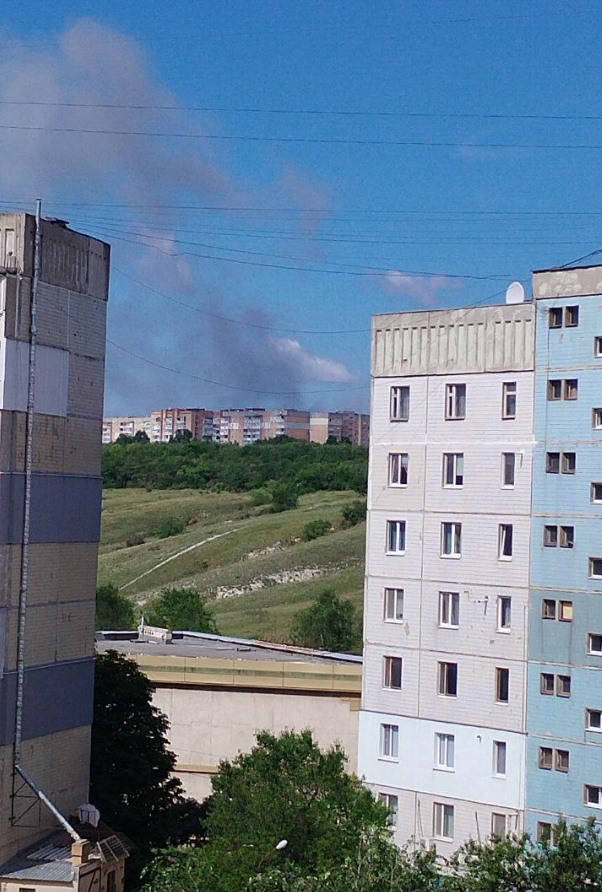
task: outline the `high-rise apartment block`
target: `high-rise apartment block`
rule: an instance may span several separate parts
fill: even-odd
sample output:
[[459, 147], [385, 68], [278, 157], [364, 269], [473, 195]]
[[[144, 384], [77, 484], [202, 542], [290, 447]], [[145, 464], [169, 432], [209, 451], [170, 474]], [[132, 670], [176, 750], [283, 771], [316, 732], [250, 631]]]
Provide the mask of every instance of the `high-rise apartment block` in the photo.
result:
[[[0, 825], [0, 873], [3, 890], [31, 887], [26, 861], [17, 863], [13, 857], [60, 826], [57, 815], [40, 803], [42, 792], [62, 815], [69, 816], [88, 800], [88, 788], [94, 676], [94, 624], [97, 552], [100, 528], [100, 430], [102, 421], [106, 314], [109, 271], [109, 246], [72, 230], [59, 221], [39, 220], [40, 251], [35, 254], [36, 218], [24, 213], [1, 213], [0, 218]], [[45, 876], [77, 885], [79, 875], [94, 870], [105, 879], [98, 860], [88, 863], [89, 846], [80, 844], [57, 869]], [[36, 280], [35, 256], [40, 259], [35, 318], [32, 313], [32, 289]], [[44, 857], [31, 869], [44, 880]]]
[[394, 813], [397, 839], [432, 842], [447, 855], [469, 837], [481, 839], [524, 828], [539, 836], [549, 833], [561, 814], [570, 819], [602, 816], [602, 564], [602, 268], [536, 272], [533, 301], [523, 302], [514, 288], [506, 305], [378, 316], [374, 318], [372, 352], [373, 381], [368, 506], [364, 690], [360, 727], [359, 770]]

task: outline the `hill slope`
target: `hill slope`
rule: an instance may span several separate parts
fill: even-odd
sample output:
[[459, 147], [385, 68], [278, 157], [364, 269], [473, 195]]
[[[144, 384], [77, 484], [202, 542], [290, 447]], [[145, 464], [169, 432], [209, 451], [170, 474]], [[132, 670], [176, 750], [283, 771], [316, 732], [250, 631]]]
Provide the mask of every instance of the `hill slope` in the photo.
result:
[[[318, 592], [328, 585], [361, 607], [363, 585], [365, 524], [346, 530], [339, 529], [341, 509], [359, 497], [353, 492], [319, 492], [301, 497], [298, 508], [274, 515], [251, 506], [251, 497], [244, 493], [208, 493], [195, 490], [166, 490], [152, 493], [139, 489], [106, 490], [103, 497], [103, 527], [99, 563], [99, 583], [114, 582], [131, 598], [141, 612], [149, 599], [164, 587], [192, 585], [211, 600], [221, 633], [285, 641], [294, 614], [311, 603]], [[325, 518], [335, 526], [334, 531], [309, 543], [299, 539], [303, 526], [315, 518]], [[169, 519], [185, 523], [182, 533], [162, 539], [152, 536], [159, 525]], [[144, 539], [143, 544], [126, 544]]]

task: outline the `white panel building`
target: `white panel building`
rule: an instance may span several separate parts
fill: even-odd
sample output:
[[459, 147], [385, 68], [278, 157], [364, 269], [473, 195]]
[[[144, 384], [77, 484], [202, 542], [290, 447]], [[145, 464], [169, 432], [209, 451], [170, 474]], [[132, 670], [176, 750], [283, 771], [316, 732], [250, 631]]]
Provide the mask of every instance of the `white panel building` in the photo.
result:
[[373, 379], [368, 504], [364, 674], [359, 750], [359, 773], [390, 804], [400, 844], [411, 838], [433, 844], [446, 856], [468, 837], [480, 838], [523, 827], [526, 688], [526, 624], [529, 578], [529, 539], [533, 429], [534, 307], [529, 303], [522, 304], [376, 316], [374, 320], [372, 356]]

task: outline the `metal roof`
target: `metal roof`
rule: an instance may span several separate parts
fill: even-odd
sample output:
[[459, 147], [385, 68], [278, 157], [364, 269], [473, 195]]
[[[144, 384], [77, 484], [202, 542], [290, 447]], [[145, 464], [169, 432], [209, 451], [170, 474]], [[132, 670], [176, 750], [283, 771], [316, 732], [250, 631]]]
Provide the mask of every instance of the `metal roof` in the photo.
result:
[[16, 856], [0, 868], [0, 878], [17, 880], [26, 883], [41, 881], [64, 883], [72, 883], [76, 876], [76, 869], [71, 860], [71, 845], [64, 845], [64, 834], [56, 833], [38, 843], [27, 851]]

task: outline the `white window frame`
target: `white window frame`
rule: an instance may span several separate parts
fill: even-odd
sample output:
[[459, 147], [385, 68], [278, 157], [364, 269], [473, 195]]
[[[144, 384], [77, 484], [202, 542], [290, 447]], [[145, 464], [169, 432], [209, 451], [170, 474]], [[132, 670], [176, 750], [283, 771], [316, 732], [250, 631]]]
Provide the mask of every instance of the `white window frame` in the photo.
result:
[[387, 808], [389, 813], [388, 824], [392, 827], [396, 827], [397, 825], [399, 806], [399, 799], [397, 795], [384, 792], [379, 792], [378, 797], [380, 802]]
[[[502, 488], [507, 489], [512, 489], [515, 487], [516, 471], [516, 452], [502, 452]], [[509, 477], [511, 477], [511, 482], [509, 482]], [[510, 470], [511, 474], [506, 473]]]
[[[589, 556], [589, 578], [596, 579], [602, 579], [602, 557], [593, 557]], [[601, 572], [593, 572], [597, 569]], [[595, 564], [599, 564], [598, 569]]]
[[602, 358], [602, 336], [594, 336], [594, 357], [598, 358]]
[[454, 837], [454, 806], [446, 803], [433, 802], [433, 836], [438, 839], [452, 841]]
[[565, 548], [570, 549], [574, 548], [575, 540], [575, 528], [571, 525], [560, 525], [558, 539], [560, 548]]
[[602, 407], [597, 407], [592, 409], [592, 425], [593, 429], [602, 429]]
[[[438, 695], [450, 698], [457, 698], [458, 686], [458, 663], [449, 661], [438, 661]], [[448, 681], [449, 683], [451, 672], [450, 667], [455, 666], [455, 693], [449, 693], [447, 689], [449, 686]]]
[[508, 382], [503, 382], [502, 389], [502, 420], [511, 420], [516, 418], [517, 398], [517, 381], [510, 381]]
[[404, 554], [406, 546], [406, 520], [387, 520], [386, 525], [386, 554]]
[[380, 728], [380, 759], [399, 762], [399, 725], [390, 723], [381, 723]]
[[[602, 504], [602, 481], [592, 481], [591, 484], [590, 496], [592, 504]], [[595, 489], [598, 488], [598, 491]]]
[[[383, 658], [383, 689], [398, 692], [402, 690], [403, 684], [403, 658], [397, 655], [385, 655]], [[399, 666], [399, 684], [393, 684], [394, 678], [394, 666]]]
[[448, 628], [457, 629], [459, 625], [460, 603], [459, 592], [447, 591], [439, 591], [439, 626], [442, 628]]
[[446, 384], [445, 405], [445, 416], [446, 420], [464, 420], [466, 417], [466, 392], [467, 390], [466, 383], [450, 383]]
[[554, 751], [552, 747], [544, 746], [540, 746], [538, 750], [538, 769], [550, 771], [553, 770], [554, 764]]
[[[442, 558], [459, 559], [462, 554], [462, 524], [459, 522], [449, 522], [441, 522], [441, 551], [440, 555]], [[449, 535], [450, 551], [445, 551], [447, 532]]]
[[546, 548], [557, 548], [559, 543], [558, 530], [558, 525], [554, 524], [544, 524], [543, 529], [543, 546]]
[[[508, 819], [506, 814], [492, 812], [491, 819], [491, 836], [494, 838], [504, 838], [507, 834]], [[500, 833], [498, 828], [494, 825], [503, 821], [503, 829]]]
[[[587, 639], [588, 648], [587, 650], [588, 654], [596, 656], [602, 656], [602, 633], [590, 632], [588, 635], [588, 641]], [[600, 649], [593, 649], [592, 645], [594, 638], [600, 639]]]
[[443, 488], [451, 488], [455, 489], [463, 487], [464, 479], [464, 453], [443, 453], [443, 460], [442, 483]]
[[[512, 607], [512, 600], [511, 596], [505, 595], [499, 595], [497, 598], [497, 632], [508, 634], [511, 632], [511, 625], [512, 621], [511, 617]], [[508, 620], [507, 624], [504, 623], [505, 611], [505, 607], [507, 607], [507, 614]]]
[[394, 453], [389, 453], [389, 466], [388, 481], [390, 487], [407, 487], [408, 483], [409, 467], [409, 453], [396, 452]]
[[[596, 785], [584, 784], [584, 804], [587, 806], [600, 809], [602, 808], [602, 787]], [[596, 801], [592, 801], [590, 798], [590, 792], [596, 791]]]
[[[514, 533], [513, 524], [504, 523], [499, 525], [498, 530], [498, 559], [502, 561], [510, 561], [513, 559], [514, 543]], [[510, 553], [505, 553], [508, 546], [508, 535], [510, 538]], [[511, 532], [508, 534], [508, 530]]]
[[403, 622], [404, 604], [404, 589], [399, 588], [385, 587], [383, 593], [383, 617], [385, 622], [394, 623], [399, 623]]
[[[602, 733], [602, 709], [586, 708], [586, 712], [585, 729], [596, 733]], [[594, 713], [599, 716], [599, 724], [597, 725], [592, 724], [591, 718]]]
[[446, 733], [437, 733], [435, 735], [435, 768], [441, 770], [449, 771], [451, 772], [455, 771], [455, 735]]
[[410, 413], [410, 387], [407, 385], [391, 385], [390, 392], [389, 417], [391, 422], [405, 422], [409, 421]]
[[492, 749], [493, 765], [492, 772], [494, 777], [498, 777], [502, 778], [507, 776], [507, 742], [505, 741], [494, 740]]

